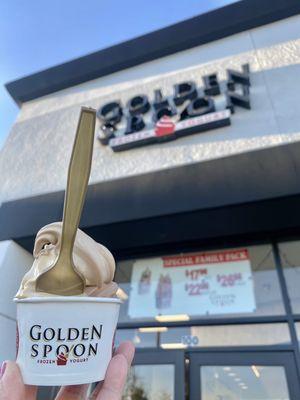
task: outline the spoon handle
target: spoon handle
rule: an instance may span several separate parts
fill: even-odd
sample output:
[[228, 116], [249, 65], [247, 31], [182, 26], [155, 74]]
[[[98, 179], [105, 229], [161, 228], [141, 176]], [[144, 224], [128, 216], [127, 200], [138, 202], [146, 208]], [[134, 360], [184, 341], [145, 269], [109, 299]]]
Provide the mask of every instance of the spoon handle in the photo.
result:
[[71, 262], [74, 243], [88, 186], [88, 182], [90, 174], [92, 158], [94, 137], [96, 115], [93, 109], [82, 107], [79, 122], [77, 128], [76, 135], [69, 166], [66, 192], [65, 193], [62, 232], [60, 252], [58, 258], [65, 262], [63, 263], [67, 268], [73, 266]]

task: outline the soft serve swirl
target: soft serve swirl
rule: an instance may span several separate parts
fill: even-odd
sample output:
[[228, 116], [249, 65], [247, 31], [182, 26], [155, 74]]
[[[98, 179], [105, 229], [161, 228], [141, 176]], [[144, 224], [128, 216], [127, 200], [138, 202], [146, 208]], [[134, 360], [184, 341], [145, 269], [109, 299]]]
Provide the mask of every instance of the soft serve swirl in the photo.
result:
[[[107, 248], [96, 242], [82, 231], [78, 229], [74, 245], [73, 254], [73, 258], [76, 269], [80, 272], [85, 279], [86, 287], [83, 296], [111, 297], [115, 295], [118, 288], [117, 284], [112, 281], [115, 270], [115, 262], [113, 256]], [[52, 296], [51, 294], [40, 292], [36, 292], [35, 286], [37, 277], [50, 268], [58, 256], [61, 238], [62, 222], [56, 222], [45, 226], [38, 232], [35, 241], [33, 255], [35, 259], [31, 269], [25, 274], [16, 297], [23, 298], [41, 296]]]

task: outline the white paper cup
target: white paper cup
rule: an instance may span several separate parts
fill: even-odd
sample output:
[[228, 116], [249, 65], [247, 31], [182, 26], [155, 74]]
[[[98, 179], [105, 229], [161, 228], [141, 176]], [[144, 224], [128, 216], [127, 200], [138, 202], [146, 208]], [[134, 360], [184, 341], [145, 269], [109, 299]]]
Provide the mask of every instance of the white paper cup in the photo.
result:
[[112, 356], [113, 341], [117, 323], [121, 301], [116, 298], [78, 297], [73, 296], [67, 297], [58, 297], [35, 297], [23, 299], [13, 299], [17, 304], [17, 319], [18, 337], [17, 362], [20, 368], [25, 384], [45, 386], [54, 386], [80, 384], [100, 381], [104, 379], [108, 364]]

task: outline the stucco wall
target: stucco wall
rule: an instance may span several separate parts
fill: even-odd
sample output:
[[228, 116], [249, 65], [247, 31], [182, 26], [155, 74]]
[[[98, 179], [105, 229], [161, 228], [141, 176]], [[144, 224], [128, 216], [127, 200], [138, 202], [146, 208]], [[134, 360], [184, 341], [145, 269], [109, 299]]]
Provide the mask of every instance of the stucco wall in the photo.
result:
[[13, 199], [64, 189], [69, 159], [80, 107], [84, 105], [97, 108], [110, 100], [119, 99], [125, 103], [133, 95], [143, 93], [153, 96], [153, 89], [162, 88], [164, 94], [172, 94], [173, 84], [186, 80], [195, 80], [200, 87], [202, 83], [202, 76], [208, 73], [218, 72], [220, 79], [224, 79], [226, 68], [240, 69], [241, 65], [247, 62], [251, 68], [251, 97], [252, 111], [247, 111], [239, 108], [232, 118], [232, 126], [179, 139], [175, 141], [114, 154], [109, 147], [103, 147], [96, 138], [91, 178], [92, 183], [146, 172], [253, 150], [261, 147], [272, 146], [300, 139], [300, 119], [299, 115], [300, 93], [300, 16], [294, 17], [201, 46], [73, 87], [24, 104], [0, 155], [0, 202]]

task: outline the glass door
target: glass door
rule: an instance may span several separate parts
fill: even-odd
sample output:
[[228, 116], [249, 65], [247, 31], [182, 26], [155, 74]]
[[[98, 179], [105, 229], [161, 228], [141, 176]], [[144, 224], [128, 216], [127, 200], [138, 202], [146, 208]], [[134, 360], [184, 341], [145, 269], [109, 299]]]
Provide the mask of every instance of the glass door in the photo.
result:
[[122, 400], [184, 400], [184, 353], [177, 351], [165, 351], [161, 350], [157, 351], [145, 351], [141, 350], [136, 353], [133, 365], [130, 371], [127, 381]]
[[225, 352], [211, 353], [195, 353], [191, 354], [190, 363], [190, 400], [300, 400], [299, 382], [297, 375], [296, 366], [293, 353], [283, 351], [274, 353], [264, 352], [251, 352], [229, 353]]

